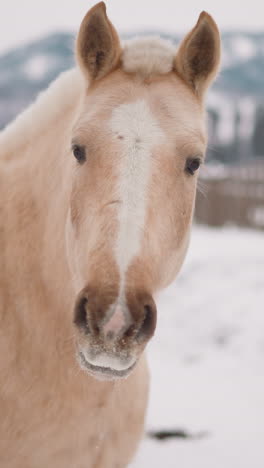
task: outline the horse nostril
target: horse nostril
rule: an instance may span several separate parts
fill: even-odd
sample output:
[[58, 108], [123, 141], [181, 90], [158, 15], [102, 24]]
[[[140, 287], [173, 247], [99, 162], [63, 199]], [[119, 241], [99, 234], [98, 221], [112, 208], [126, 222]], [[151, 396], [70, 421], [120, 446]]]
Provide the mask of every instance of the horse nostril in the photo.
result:
[[156, 326], [156, 308], [154, 304], [148, 304], [144, 305], [144, 313], [145, 313], [144, 317], [143, 322], [139, 331], [138, 332], [138, 338], [150, 338], [154, 333]]
[[90, 331], [88, 326], [87, 315], [87, 307], [88, 301], [87, 297], [84, 296], [77, 300], [75, 307], [74, 319], [74, 323], [79, 327], [81, 328], [87, 333]]
[[133, 325], [130, 325], [128, 329], [125, 331], [124, 336], [125, 337], [130, 338], [136, 335], [136, 330], [137, 332], [135, 324], [131, 324]]

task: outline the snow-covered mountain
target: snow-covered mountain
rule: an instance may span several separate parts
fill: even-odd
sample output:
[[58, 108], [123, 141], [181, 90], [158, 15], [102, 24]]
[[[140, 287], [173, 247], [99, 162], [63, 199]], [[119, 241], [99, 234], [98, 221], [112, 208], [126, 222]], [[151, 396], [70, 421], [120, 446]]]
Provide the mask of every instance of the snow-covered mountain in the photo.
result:
[[[230, 145], [235, 138], [247, 140], [251, 138], [254, 130], [256, 111], [257, 107], [264, 102], [264, 32], [254, 33], [231, 32], [222, 34], [223, 44], [222, 67], [220, 74], [208, 97], [208, 104], [211, 123], [210, 128], [213, 145]], [[74, 38], [72, 34], [66, 33], [56, 33], [18, 48], [0, 56], [0, 128], [10, 121], [16, 114], [28, 105], [40, 90], [45, 88], [61, 71], [74, 65]], [[171, 40], [177, 44], [180, 38], [161, 34], [160, 35]]]

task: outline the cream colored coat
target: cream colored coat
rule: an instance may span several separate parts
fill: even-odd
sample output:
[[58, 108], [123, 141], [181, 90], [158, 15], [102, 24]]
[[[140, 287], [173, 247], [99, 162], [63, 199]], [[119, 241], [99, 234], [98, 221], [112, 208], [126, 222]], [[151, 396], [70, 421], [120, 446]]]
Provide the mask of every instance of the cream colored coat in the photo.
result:
[[[76, 295], [66, 253], [65, 229], [71, 194], [73, 163], [69, 145], [72, 129], [83, 107], [87, 86], [77, 69], [64, 74], [39, 98], [37, 102], [0, 135], [0, 381], [0, 466], [4, 468], [125, 468], [132, 459], [143, 433], [145, 413], [148, 395], [148, 373], [143, 352], [132, 373], [124, 380], [100, 381], [81, 370], [75, 357], [75, 337], [72, 312]], [[210, 52], [215, 57], [203, 72], [187, 71], [189, 35], [175, 58], [179, 77], [161, 61], [160, 68], [151, 68], [150, 63], [134, 63], [128, 52], [128, 60], [121, 65], [118, 51], [111, 81], [137, 90], [138, 76], [145, 69], [148, 83], [155, 82], [157, 74], [162, 73], [158, 90], [166, 96], [171, 83], [178, 82], [175, 96], [185, 103], [196, 128], [201, 129], [202, 136], [197, 144], [204, 147], [206, 141], [203, 124], [202, 92], [215, 74], [219, 57], [218, 33], [212, 19], [208, 15], [201, 18], [193, 33], [195, 44], [200, 29], [215, 40]], [[185, 207], [189, 215], [182, 219], [181, 232], [177, 261], [167, 265], [168, 279], [155, 277], [156, 284], [153, 291], [173, 279], [185, 254], [194, 200], [195, 186], [188, 185]], [[103, 28], [110, 27], [102, 2], [86, 17], [81, 34], [95, 13], [103, 18]], [[82, 60], [81, 52], [77, 48], [78, 60], [92, 79], [92, 72]], [[107, 62], [104, 66], [104, 74], [111, 73]], [[128, 72], [136, 75], [132, 82]], [[160, 200], [161, 205], [171, 202], [167, 200]], [[191, 90], [191, 79], [197, 89]], [[172, 172], [168, 164], [167, 177]]]

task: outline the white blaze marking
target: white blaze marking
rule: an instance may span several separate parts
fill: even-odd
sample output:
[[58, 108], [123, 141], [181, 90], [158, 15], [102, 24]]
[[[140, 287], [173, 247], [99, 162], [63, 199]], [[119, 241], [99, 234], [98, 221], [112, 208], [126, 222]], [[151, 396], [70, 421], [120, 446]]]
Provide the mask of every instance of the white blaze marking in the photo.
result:
[[109, 331], [117, 332], [125, 325], [125, 321], [123, 312], [122, 307], [120, 304], [117, 304], [117, 305], [112, 316], [109, 321], [108, 321], [104, 327], [104, 331], [106, 335]]
[[107, 316], [111, 316], [109, 323], [105, 325], [105, 332], [113, 327], [116, 332], [121, 329], [124, 323], [130, 323], [130, 315], [124, 295], [125, 278], [125, 274], [129, 265], [133, 259], [140, 251], [141, 242], [144, 232], [147, 197], [147, 189], [151, 167], [152, 150], [154, 146], [161, 144], [164, 138], [164, 134], [145, 101], [139, 100], [132, 103], [123, 104], [113, 110], [110, 126], [114, 134], [120, 136], [120, 146], [121, 152], [119, 180], [117, 190], [117, 198], [121, 201], [120, 208], [118, 215], [119, 223], [119, 228], [115, 250], [117, 262], [120, 270], [121, 282], [119, 296], [115, 304], [110, 307]]
[[146, 198], [148, 181], [151, 168], [151, 151], [154, 146], [162, 143], [164, 135], [158, 123], [154, 117], [145, 101], [139, 100], [135, 102], [121, 105], [114, 109], [110, 123], [113, 132], [123, 137], [120, 141], [121, 152], [120, 173], [118, 187], [118, 199], [122, 202], [120, 207], [119, 216], [119, 229], [116, 247], [116, 258], [120, 269], [121, 277], [123, 277], [132, 259], [139, 253], [142, 235], [144, 230], [147, 198]]

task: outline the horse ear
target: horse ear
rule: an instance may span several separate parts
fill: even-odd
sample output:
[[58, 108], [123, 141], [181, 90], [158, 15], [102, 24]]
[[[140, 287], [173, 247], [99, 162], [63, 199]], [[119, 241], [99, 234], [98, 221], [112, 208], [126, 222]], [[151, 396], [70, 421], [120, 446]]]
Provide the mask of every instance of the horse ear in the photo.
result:
[[104, 76], [112, 71], [118, 65], [121, 52], [121, 48], [118, 35], [115, 29], [109, 20], [106, 13], [106, 7], [104, 2], [100, 2], [90, 9], [82, 21], [77, 39], [76, 50], [77, 61], [78, 61], [80, 67], [89, 80], [96, 80]]
[[219, 32], [216, 24], [210, 15], [206, 12], [202, 12], [199, 17], [197, 24], [195, 26], [185, 38], [180, 45], [179, 49], [176, 56], [174, 66], [176, 71], [192, 88], [199, 97], [202, 97], [204, 93], [217, 73], [220, 61], [220, 51], [221, 49]]

